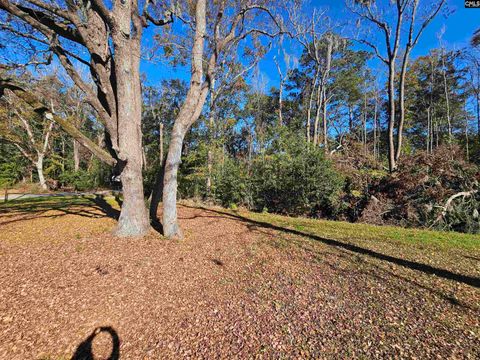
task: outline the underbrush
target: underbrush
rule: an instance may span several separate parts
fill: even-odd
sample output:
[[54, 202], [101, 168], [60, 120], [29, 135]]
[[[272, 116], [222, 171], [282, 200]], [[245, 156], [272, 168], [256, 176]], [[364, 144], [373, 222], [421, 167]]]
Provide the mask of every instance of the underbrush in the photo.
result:
[[193, 198], [230, 208], [242, 206], [253, 211], [274, 213], [286, 215], [367, 223], [375, 225], [387, 225], [475, 233], [480, 233], [480, 194], [479, 190], [480, 170], [476, 165], [466, 162], [460, 148], [455, 146], [438, 147], [432, 155], [422, 152], [404, 155], [395, 173], [389, 174], [381, 161], [365, 154], [362, 144], [352, 143], [338, 155], [326, 156], [321, 148], [314, 149], [292, 140], [284, 151], [271, 154], [267, 153], [249, 163], [240, 159], [225, 157], [215, 163], [211, 173], [212, 185], [210, 194], [204, 191], [208, 172], [202, 166], [206, 161], [201, 152], [189, 155], [182, 169], [180, 183], [181, 198]]
[[380, 225], [386, 224], [411, 227], [432, 228], [442, 230], [452, 230], [470, 233], [478, 233], [480, 229], [480, 221], [479, 217], [480, 199], [479, 189], [480, 171], [475, 165], [465, 162], [459, 148], [453, 147], [437, 148], [434, 154], [419, 153], [405, 157], [399, 165], [398, 171], [391, 175], [385, 176], [379, 179], [372, 179], [370, 187], [365, 192], [366, 202], [357, 220]]

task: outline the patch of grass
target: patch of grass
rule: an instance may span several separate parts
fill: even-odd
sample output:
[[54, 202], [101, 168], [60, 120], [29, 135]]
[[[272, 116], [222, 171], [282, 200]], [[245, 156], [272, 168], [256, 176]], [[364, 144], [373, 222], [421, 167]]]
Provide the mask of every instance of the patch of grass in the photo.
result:
[[[12, 199], [6, 202], [0, 201], [0, 208], [24, 207], [30, 205], [42, 204], [57, 205], [90, 205], [92, 200], [95, 198], [95, 195], [80, 195], [76, 196], [74, 195], [70, 196], [56, 195], [50, 196], [42, 195], [42, 196], [30, 198], [22, 198]], [[111, 195], [100, 196], [110, 205], [119, 208], [120, 204], [121, 198], [116, 197]]]
[[121, 198], [112, 196], [106, 196], [102, 198], [106, 201], [106, 203], [111, 206], [112, 206], [112, 208], [119, 210], [121, 209]]
[[[10, 200], [7, 202], [0, 202], [0, 213], [13, 212], [19, 212], [26, 213], [49, 209], [52, 210], [76, 206], [84, 206], [89, 207], [93, 205], [95, 197], [94, 195], [81, 195], [79, 196], [46, 196], [31, 198], [22, 198]], [[102, 196], [101, 198], [106, 204], [114, 209], [119, 210], [121, 206], [119, 203], [121, 200], [113, 196]]]
[[422, 246], [432, 246], [447, 249], [454, 248], [471, 249], [480, 250], [480, 235], [476, 235], [453, 232], [444, 232], [419, 229], [408, 229], [399, 227], [387, 226], [379, 226], [364, 224], [322, 220], [289, 217], [265, 213], [254, 213], [242, 211], [240, 215], [252, 220], [266, 223], [330, 239], [367, 242], [371, 243], [376, 242], [388, 242], [394, 244]]
[[16, 210], [24, 212], [28, 212], [30, 210], [34, 210], [37, 208], [46, 208], [50, 207], [53, 209], [60, 207], [63, 207], [75, 205], [91, 205], [90, 196], [44, 196], [36, 198], [22, 198], [11, 200], [7, 202], [0, 202], [0, 210], [1, 212]]

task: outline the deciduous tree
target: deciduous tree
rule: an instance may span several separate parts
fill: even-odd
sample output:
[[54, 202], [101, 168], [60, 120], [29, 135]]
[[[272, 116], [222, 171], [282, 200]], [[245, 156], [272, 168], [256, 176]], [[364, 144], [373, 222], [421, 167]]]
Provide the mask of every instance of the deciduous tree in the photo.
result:
[[[170, 238], [183, 236], [177, 220], [177, 177], [185, 135], [192, 125], [197, 121], [201, 114], [211, 87], [212, 80], [216, 78], [216, 74], [219, 63], [229, 56], [233, 56], [231, 49], [237, 49], [236, 45], [247, 37], [252, 44], [251, 51], [258, 51], [260, 45], [258, 35], [274, 38], [281, 33], [280, 25], [271, 11], [268, 7], [268, 1], [263, 0], [230, 2], [225, 0], [217, 1], [198, 0], [193, 4], [189, 1], [179, 2], [176, 15], [190, 29], [191, 43], [190, 63], [191, 69], [191, 76], [189, 90], [173, 127], [165, 166], [163, 196], [163, 227], [164, 235]], [[273, 24], [274, 30], [269, 32], [268, 22]], [[257, 26], [263, 21], [262, 27]]]
[[[85, 101], [93, 107], [100, 122], [104, 125], [107, 135], [107, 143], [121, 175], [124, 199], [117, 227], [115, 233], [120, 236], [142, 236], [149, 230], [149, 222], [144, 200], [142, 173], [142, 151], [141, 118], [142, 102], [139, 70], [143, 29], [151, 23], [161, 26], [172, 21], [171, 13], [166, 13], [166, 19], [158, 19], [151, 14], [149, 0], [143, 4], [143, 8], [138, 0], [115, 0], [110, 3], [99, 0], [84, 1], [0, 0], [0, 15], [2, 19], [2, 30], [11, 34], [21, 42], [29, 42], [34, 45], [35, 51], [53, 54], [74, 83], [85, 95]], [[82, 75], [82, 68], [87, 69], [95, 88]], [[46, 65], [52, 61], [47, 57]]]

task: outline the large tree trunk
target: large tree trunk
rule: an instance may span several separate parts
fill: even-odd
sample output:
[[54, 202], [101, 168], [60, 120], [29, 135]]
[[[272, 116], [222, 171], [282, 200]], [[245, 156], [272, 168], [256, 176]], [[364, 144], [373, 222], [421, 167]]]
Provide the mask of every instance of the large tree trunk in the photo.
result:
[[[144, 199], [144, 193], [142, 177], [142, 155], [141, 138], [139, 125], [141, 119], [139, 114], [130, 117], [128, 112], [124, 115], [119, 115], [119, 123], [131, 130], [124, 132], [121, 132], [119, 138], [121, 155], [125, 157], [126, 164], [121, 174], [122, 187], [123, 191], [123, 202], [117, 226], [115, 232], [119, 236], [143, 236], [149, 231], [149, 221]], [[119, 104], [119, 109], [125, 107]], [[134, 103], [131, 108], [135, 108]]]
[[176, 203], [177, 199], [177, 188], [178, 184], [177, 177], [179, 166], [181, 162], [182, 149], [185, 136], [190, 127], [199, 117], [206, 100], [209, 88], [192, 85], [184, 104], [175, 122], [172, 132], [167, 158], [165, 162], [163, 196], [163, 232], [165, 237], [172, 238], [183, 238], [183, 234], [178, 224]]
[[177, 221], [177, 209], [176, 205], [177, 197], [177, 177], [179, 166], [181, 162], [181, 157], [183, 141], [186, 133], [188, 129], [181, 122], [177, 120], [173, 128], [169, 149], [165, 165], [164, 176], [163, 199], [163, 231], [165, 236], [171, 238], [182, 238], [183, 235]]
[[395, 122], [395, 85], [394, 81], [395, 71], [393, 61], [389, 67], [388, 90], [388, 113], [389, 117], [388, 124], [388, 151], [389, 171], [393, 173], [396, 169], [395, 152], [394, 132]]
[[124, 36], [132, 31], [128, 11], [125, 15], [125, 22], [120, 24], [119, 33], [114, 35], [114, 42], [116, 58], [115, 65], [115, 72], [117, 83], [117, 104], [119, 161], [124, 167], [121, 176], [123, 195], [123, 203], [115, 234], [119, 236], [144, 236], [149, 230], [149, 220], [145, 204], [142, 171], [142, 144], [141, 121], [142, 102], [139, 67], [140, 55], [140, 33], [133, 39], [128, 39]]
[[[196, 4], [196, 13], [195, 17], [196, 23], [195, 38], [192, 50], [192, 73], [189, 90], [186, 98], [173, 127], [169, 149], [165, 165], [164, 178], [163, 201], [163, 231], [165, 236], [169, 238], [181, 238], [184, 237], [178, 224], [176, 203], [177, 199], [177, 176], [181, 158], [183, 142], [185, 136], [189, 128], [199, 117], [206, 100], [210, 84], [204, 84], [203, 79], [203, 61], [204, 45], [206, 30], [206, 0], [198, 0]], [[211, 57], [209, 63], [209, 78], [213, 80], [213, 68], [216, 63], [216, 58]]]
[[74, 170], [75, 172], [79, 171], [80, 165], [80, 155], [79, 148], [80, 144], [75, 140], [73, 140], [73, 152], [74, 166]]
[[48, 189], [44, 175], [43, 170], [43, 164], [44, 156], [43, 154], [39, 154], [37, 160], [35, 164], [38, 175], [40, 185], [43, 190], [47, 190]]

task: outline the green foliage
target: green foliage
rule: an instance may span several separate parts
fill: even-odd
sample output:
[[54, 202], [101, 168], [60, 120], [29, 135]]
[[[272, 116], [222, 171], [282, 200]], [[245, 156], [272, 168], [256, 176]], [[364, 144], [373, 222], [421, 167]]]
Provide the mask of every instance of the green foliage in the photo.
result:
[[341, 176], [333, 169], [331, 161], [327, 160], [322, 149], [309, 147], [304, 141], [293, 141], [288, 143], [288, 148], [283, 151], [257, 158], [252, 165], [252, 173], [251, 188], [254, 208], [260, 211], [266, 208], [272, 212], [295, 215], [305, 215], [317, 217], [324, 216], [329, 217], [335, 215], [339, 208], [339, 197], [343, 182]]
[[26, 162], [21, 155], [16, 147], [8, 143], [3, 142], [0, 140], [0, 187], [10, 186], [20, 181], [25, 174], [27, 169]]
[[44, 164], [44, 175], [49, 178], [54, 178], [61, 177], [65, 170], [65, 162], [63, 157], [62, 154], [56, 153], [52, 153], [49, 157], [45, 159]]
[[226, 157], [224, 161], [216, 166], [214, 171], [213, 178], [215, 186], [212, 190], [214, 199], [221, 204], [226, 207], [234, 208], [238, 205], [243, 205], [248, 206], [250, 202], [250, 196], [248, 191], [249, 183], [248, 185], [249, 178], [246, 165], [237, 160]]
[[148, 198], [153, 191], [157, 181], [157, 177], [159, 174], [159, 172], [163, 172], [163, 170], [159, 161], [154, 162], [150, 167], [143, 171], [144, 187], [144, 192]]
[[67, 187], [71, 186], [77, 191], [84, 191], [95, 187], [95, 183], [91, 173], [83, 170], [80, 170], [76, 172], [70, 171], [66, 171], [61, 174], [59, 178], [60, 182], [62, 183], [63, 187]]
[[204, 198], [205, 194], [207, 170], [207, 150], [206, 146], [202, 144], [195, 150], [191, 151], [183, 157], [179, 175], [180, 179], [179, 184], [179, 194], [181, 198]]
[[210, 148], [214, 160], [211, 174], [212, 180], [211, 194], [206, 194], [206, 185], [208, 173], [207, 160], [208, 148], [204, 145], [199, 145], [197, 149], [188, 153], [183, 159], [179, 187], [182, 197], [208, 198], [226, 207], [244, 206], [259, 211], [267, 210], [273, 212], [296, 215], [321, 216], [332, 217], [337, 213], [340, 207], [339, 197], [343, 186], [343, 179], [334, 169], [331, 161], [327, 160], [322, 149], [308, 146], [303, 139], [284, 131], [278, 133], [274, 140], [269, 140], [269, 148], [266, 153], [258, 155], [250, 164], [243, 159], [235, 158], [223, 153], [221, 149]]
[[15, 162], [7, 162], [0, 164], [0, 187], [10, 186], [19, 181], [21, 178], [23, 170], [23, 165], [19, 163]]

